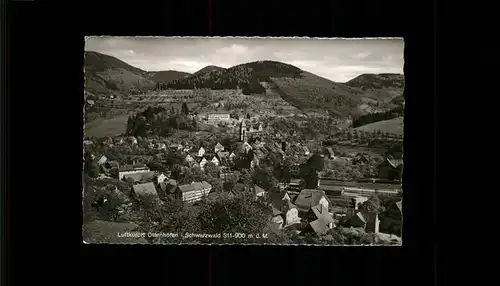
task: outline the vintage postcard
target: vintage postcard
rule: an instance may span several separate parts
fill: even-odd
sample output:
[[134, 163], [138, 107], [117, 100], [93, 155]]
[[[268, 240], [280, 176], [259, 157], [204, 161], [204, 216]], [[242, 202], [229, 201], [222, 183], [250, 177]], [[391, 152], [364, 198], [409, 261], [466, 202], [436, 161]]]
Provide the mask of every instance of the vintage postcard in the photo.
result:
[[301, 38], [187, 37], [96, 37], [86, 37], [85, 62], [83, 164], [83, 242], [90, 244], [258, 244], [344, 246], [353, 245], [402, 245], [402, 200], [404, 89], [404, 40], [399, 38], [338, 39]]

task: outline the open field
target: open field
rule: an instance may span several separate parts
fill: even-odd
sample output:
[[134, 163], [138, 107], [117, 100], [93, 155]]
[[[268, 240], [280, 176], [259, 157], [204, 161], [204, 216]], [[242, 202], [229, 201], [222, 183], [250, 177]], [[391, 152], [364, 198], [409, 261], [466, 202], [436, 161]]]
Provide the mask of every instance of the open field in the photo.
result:
[[373, 132], [379, 130], [382, 132], [387, 133], [391, 133], [399, 135], [403, 135], [403, 117], [400, 117], [389, 120], [387, 120], [376, 122], [355, 128], [357, 130], [369, 132]]
[[122, 115], [107, 119], [99, 119], [86, 123], [85, 124], [85, 136], [100, 137], [113, 136], [118, 135], [124, 133], [126, 129], [128, 116], [126, 115]]

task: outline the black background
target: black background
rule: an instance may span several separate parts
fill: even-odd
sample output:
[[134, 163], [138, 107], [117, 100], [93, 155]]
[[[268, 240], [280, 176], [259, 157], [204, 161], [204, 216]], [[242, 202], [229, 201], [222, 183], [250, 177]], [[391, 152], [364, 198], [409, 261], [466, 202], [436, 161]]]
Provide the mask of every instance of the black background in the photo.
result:
[[[435, 153], [436, 107], [434, 53], [435, 47], [434, 7], [432, 1], [340, 1], [343, 3], [304, 1], [204, 1], [157, 2], [133, 1], [69, 1], [56, 5], [42, 1], [9, 3], [7, 17], [9, 30], [7, 35], [8, 87], [3, 89], [10, 94], [6, 101], [9, 120], [6, 126], [8, 155], [9, 174], [3, 174], [8, 183], [6, 201], [7, 221], [1, 224], [9, 231], [7, 254], [8, 285], [39, 279], [55, 283], [79, 283], [96, 285], [167, 285], [182, 284], [189, 285], [292, 284], [311, 285], [316, 282], [325, 285], [431, 285], [437, 282], [438, 232], [435, 222]], [[226, 36], [389, 37], [405, 37], [405, 117], [404, 224], [403, 247], [236, 246], [137, 246], [83, 245], [81, 237], [81, 191], [83, 84], [84, 35]]]

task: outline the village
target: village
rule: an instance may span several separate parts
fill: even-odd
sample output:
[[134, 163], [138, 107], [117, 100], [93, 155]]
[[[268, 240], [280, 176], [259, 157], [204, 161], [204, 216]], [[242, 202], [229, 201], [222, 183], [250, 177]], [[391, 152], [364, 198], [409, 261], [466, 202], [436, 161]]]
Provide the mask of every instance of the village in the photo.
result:
[[[257, 243], [308, 244], [377, 244], [400, 245], [402, 230], [402, 188], [401, 181], [403, 162], [400, 148], [376, 148], [359, 140], [373, 135], [360, 136], [349, 121], [336, 133], [323, 140], [304, 140], [294, 132], [282, 132], [263, 117], [242, 114], [236, 117], [231, 113], [215, 112], [190, 117], [194, 123], [211, 126], [211, 132], [179, 132], [171, 136], [160, 136], [153, 134], [144, 137], [127, 135], [98, 138], [84, 138], [84, 225], [98, 235], [96, 239], [84, 230], [84, 239], [95, 242], [126, 243], [125, 239], [116, 237], [117, 232], [152, 231], [174, 232], [188, 230], [194, 233], [220, 232], [243, 233], [261, 233], [270, 237], [269, 241], [261, 240]], [[402, 136], [386, 135], [376, 139], [392, 146], [402, 146]], [[134, 239], [130, 243], [180, 243], [167, 238]], [[171, 222], [176, 211], [181, 212], [175, 223]], [[235, 208], [228, 211], [227, 204]], [[225, 132], [213, 132], [221, 128]], [[239, 221], [248, 215], [244, 222]]]

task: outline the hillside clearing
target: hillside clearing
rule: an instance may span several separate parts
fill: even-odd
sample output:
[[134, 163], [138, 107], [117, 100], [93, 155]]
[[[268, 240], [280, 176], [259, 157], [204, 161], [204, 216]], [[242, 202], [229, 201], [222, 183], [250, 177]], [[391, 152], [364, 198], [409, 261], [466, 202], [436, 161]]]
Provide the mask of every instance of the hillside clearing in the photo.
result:
[[368, 132], [374, 132], [378, 130], [385, 133], [390, 133], [400, 135], [404, 134], [403, 133], [403, 117], [400, 117], [389, 120], [387, 120], [376, 122], [355, 128], [356, 130]]
[[121, 134], [125, 132], [126, 130], [128, 115], [122, 115], [107, 119], [100, 119], [85, 123], [85, 136], [96, 137], [102, 137], [113, 136]]

